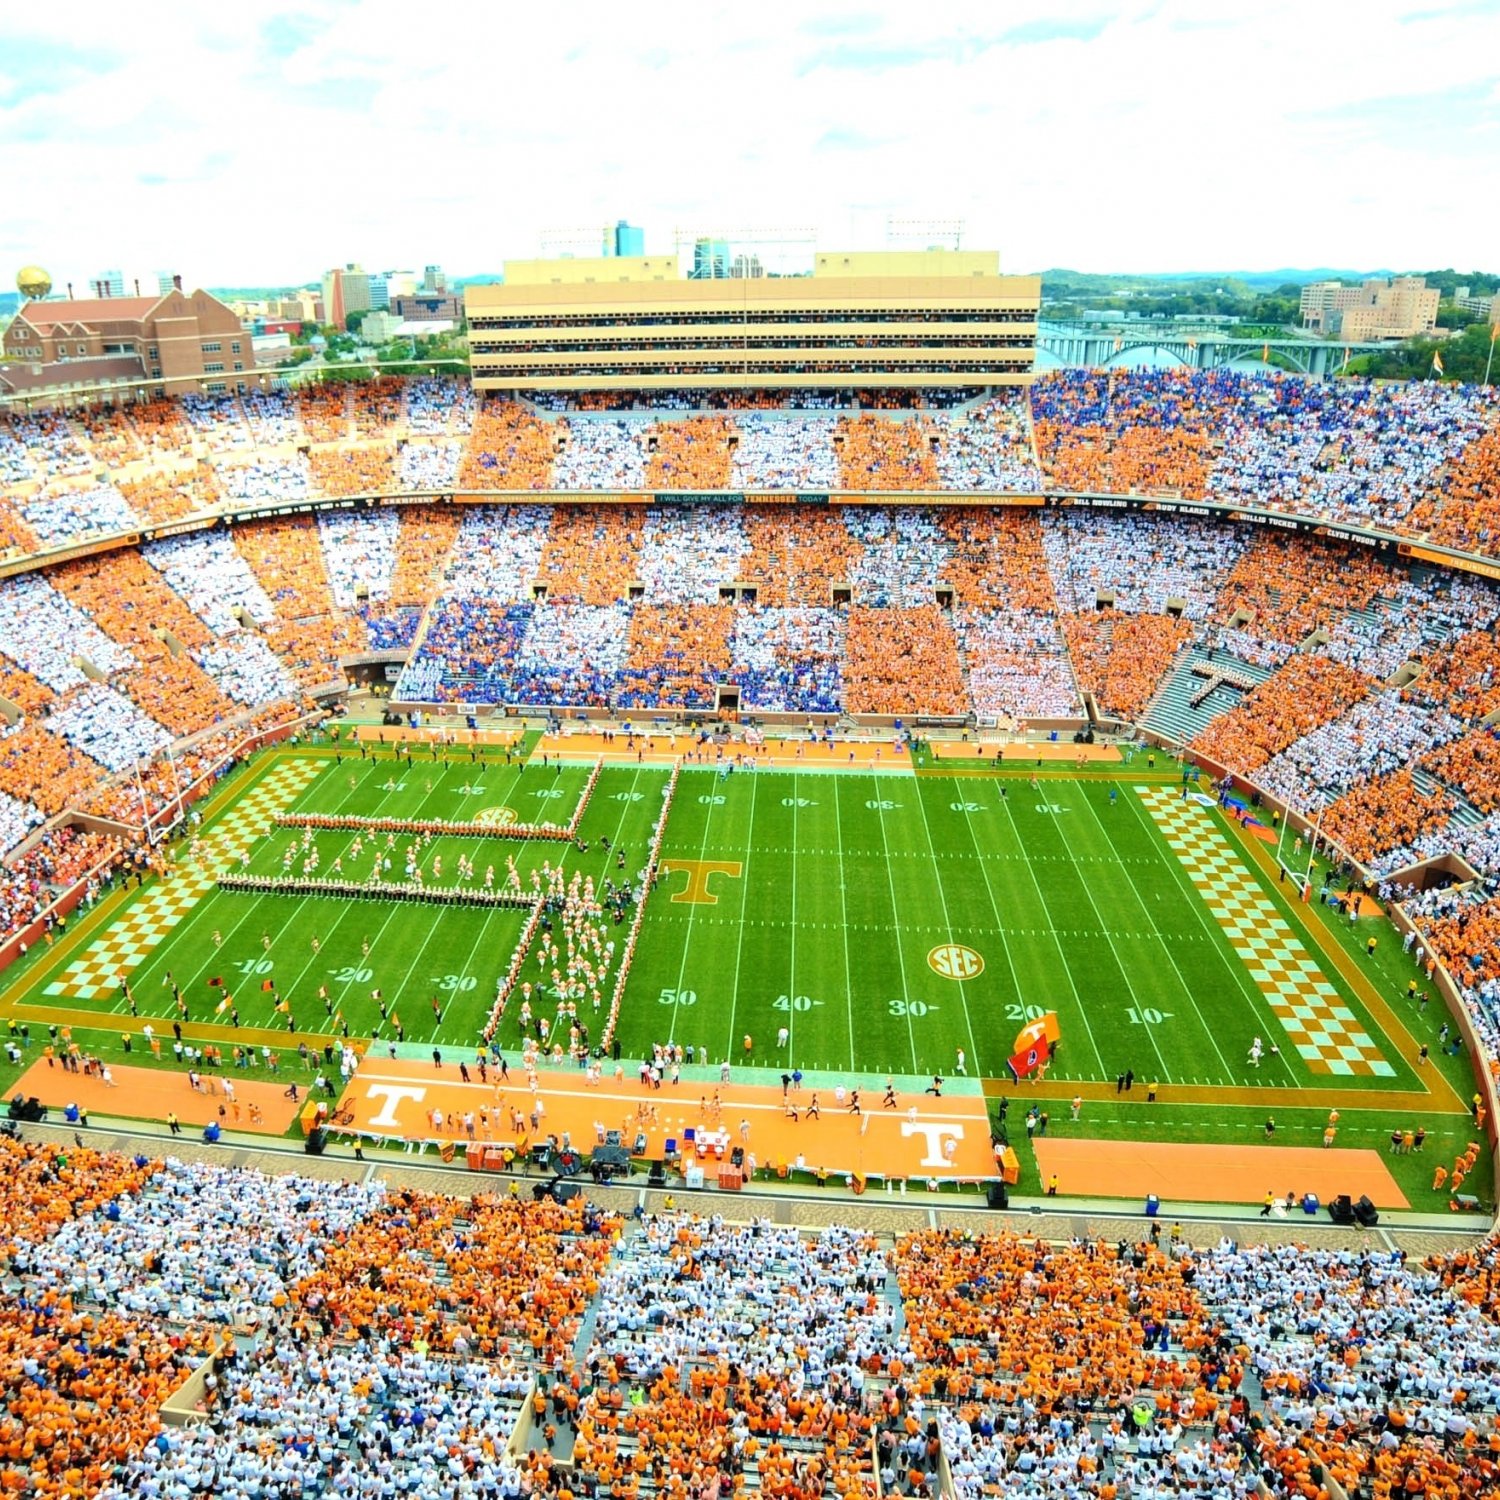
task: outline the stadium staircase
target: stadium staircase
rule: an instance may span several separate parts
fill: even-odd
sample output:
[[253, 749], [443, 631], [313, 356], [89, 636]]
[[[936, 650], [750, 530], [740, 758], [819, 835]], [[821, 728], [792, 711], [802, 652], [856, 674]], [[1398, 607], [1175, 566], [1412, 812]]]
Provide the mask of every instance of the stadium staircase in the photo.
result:
[[1471, 827], [1483, 821], [1485, 815], [1469, 801], [1462, 791], [1440, 780], [1419, 767], [1413, 766], [1411, 772], [1413, 782], [1425, 796], [1445, 795], [1454, 801], [1450, 822], [1460, 827]]
[[1244, 679], [1258, 684], [1271, 674], [1268, 669], [1217, 653], [1211, 661], [1205, 649], [1195, 645], [1186, 648], [1154, 697], [1142, 721], [1144, 727], [1183, 743], [1189, 742], [1218, 717], [1242, 703], [1245, 692], [1222, 683], [1200, 698], [1211, 679], [1193, 669], [1200, 666], [1211, 673], [1217, 668], [1228, 668]]

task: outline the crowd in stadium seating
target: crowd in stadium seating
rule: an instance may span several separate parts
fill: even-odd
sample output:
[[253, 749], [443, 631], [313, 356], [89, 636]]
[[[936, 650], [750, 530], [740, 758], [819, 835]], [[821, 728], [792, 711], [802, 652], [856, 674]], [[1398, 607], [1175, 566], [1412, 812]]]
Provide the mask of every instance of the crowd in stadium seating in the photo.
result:
[[309, 459], [311, 484], [322, 494], [331, 498], [391, 492], [394, 486], [393, 452], [387, 447], [375, 446], [346, 447], [315, 450]]
[[97, 484], [92, 486], [48, 488], [20, 505], [27, 525], [44, 545], [60, 545], [95, 533], [129, 531], [140, 523], [121, 493], [113, 484]]
[[95, 623], [39, 574], [25, 574], [0, 582], [0, 649], [29, 674], [57, 693], [83, 685], [88, 679], [76, 663], [80, 658], [105, 674], [135, 664], [130, 651], [108, 638]]
[[250, 462], [222, 466], [217, 470], [220, 483], [231, 506], [258, 505], [286, 499], [308, 499], [314, 494], [314, 476], [308, 457], [298, 454], [291, 457], [260, 457]]
[[833, 417], [798, 416], [791, 419], [770, 413], [738, 412], [734, 418], [737, 437], [732, 459], [730, 488], [741, 491], [769, 489], [824, 493], [836, 487], [838, 476]]
[[245, 705], [259, 705], [294, 695], [295, 687], [282, 660], [271, 651], [262, 637], [247, 632], [199, 652], [197, 660], [204, 671], [228, 698]]
[[1260, 683], [1239, 706], [1214, 721], [1193, 741], [1193, 749], [1243, 774], [1254, 774], [1276, 755], [1316, 729], [1340, 717], [1369, 693], [1371, 681], [1341, 664], [1314, 652], [1292, 657], [1284, 667]]
[[[13, 1292], [0, 1302], [0, 1462], [33, 1493], [256, 1498], [294, 1486], [337, 1494], [510, 1497], [559, 1489], [552, 1453], [569, 1436], [576, 1483], [616, 1495], [704, 1496], [752, 1484], [777, 1500], [864, 1500], [876, 1491], [938, 1494], [941, 1462], [966, 1500], [991, 1492], [1031, 1497], [1198, 1496], [1315, 1495], [1322, 1475], [1361, 1495], [1479, 1496], [1500, 1476], [1490, 1438], [1500, 1397], [1500, 1251], [1495, 1242], [1418, 1262], [1381, 1247], [1289, 1252], [1278, 1246], [1039, 1241], [1005, 1231], [921, 1230], [900, 1235], [890, 1252], [863, 1230], [837, 1227], [804, 1236], [790, 1227], [668, 1212], [630, 1227], [584, 1203], [444, 1197], [372, 1183], [264, 1175], [215, 1162], [191, 1165], [0, 1141], [0, 1194]], [[156, 1410], [208, 1352], [217, 1354], [199, 1406], [203, 1425], [162, 1431]], [[526, 1405], [535, 1419], [531, 1443], [513, 1454], [509, 1440]], [[259, 1332], [253, 1345], [224, 1340], [230, 1322]], [[589, 1310], [592, 1330], [580, 1357], [573, 1346]]]
[[1256, 778], [1264, 789], [1299, 807], [1317, 806], [1321, 798], [1340, 796], [1356, 783], [1409, 764], [1463, 733], [1463, 724], [1445, 711], [1406, 700], [1386, 691], [1362, 699], [1341, 716], [1321, 725], [1272, 756]]
[[409, 442], [399, 453], [398, 485], [400, 489], [416, 491], [447, 491], [456, 487], [463, 449], [456, 442], [437, 440], [426, 442]]
[[169, 744], [171, 737], [160, 725], [139, 711], [129, 700], [102, 683], [90, 683], [74, 692], [46, 718], [47, 728], [114, 772], [129, 768]]
[[467, 384], [448, 377], [420, 376], [404, 381], [405, 420], [413, 433], [432, 434], [448, 432], [468, 433], [472, 420], [472, 393]]
[[119, 477], [117, 486], [129, 507], [142, 522], [159, 524], [214, 510], [224, 503], [216, 470], [206, 463], [200, 462], [190, 466], [176, 466], [169, 468], [139, 468], [134, 478]]
[[1115, 610], [1138, 614], [1164, 614], [1171, 602], [1187, 620], [1205, 621], [1216, 608], [1225, 579], [1246, 548], [1246, 532], [1208, 522], [1186, 529], [1177, 518], [1071, 510], [1049, 520], [1040, 532], [1062, 609], [1079, 613], [1094, 610], [1101, 595], [1113, 595]]
[[[960, 488], [1030, 492], [1042, 486], [1108, 491], [1161, 490], [1433, 533], [1435, 539], [1490, 549], [1494, 535], [1497, 401], [1483, 389], [1427, 381], [1394, 386], [1231, 371], [1068, 371], [1053, 372], [1025, 394], [1005, 393], [955, 409], [862, 393], [866, 407], [905, 410], [899, 421], [865, 412], [838, 417], [806, 413], [831, 404], [814, 394], [807, 400], [711, 402], [731, 415], [703, 415], [704, 393], [653, 398], [651, 410], [636, 410], [637, 397], [522, 402], [491, 398], [477, 411], [468, 384], [441, 377], [249, 391], [240, 396], [190, 396], [86, 419], [37, 414], [11, 417], [0, 431], [0, 471], [8, 484], [80, 480], [101, 468], [186, 452], [189, 433], [230, 460], [223, 488], [233, 504], [306, 493], [307, 475], [292, 448], [308, 441], [334, 493], [390, 482], [389, 466], [316, 451], [359, 435], [393, 439], [469, 434], [458, 477], [474, 487], [686, 488]], [[418, 441], [403, 461], [403, 482], [449, 484], [457, 461], [451, 448]], [[66, 499], [43, 513], [49, 535], [73, 535], [102, 521]], [[533, 413], [539, 405], [568, 415], [545, 421]], [[1032, 457], [1032, 417], [1045, 478]]]
[[639, 418], [573, 417], [558, 431], [562, 444], [553, 466], [552, 481], [556, 488], [638, 491], [644, 487], [648, 457], [646, 442], [646, 419]]
[[753, 712], [837, 713], [843, 701], [843, 678], [845, 655], [845, 623], [843, 613], [829, 608], [752, 609], [742, 606], [736, 609], [730, 675], [740, 689], [742, 706]]
[[379, 599], [387, 595], [395, 562], [399, 521], [398, 512], [382, 509], [365, 512], [320, 513], [317, 519], [319, 538], [334, 602], [341, 609], [354, 609], [362, 596]]
[[997, 611], [990, 613], [966, 612], [959, 618], [958, 637], [967, 666], [968, 689], [978, 716], [1018, 720], [1034, 717], [1077, 717], [1081, 712], [1078, 691], [1064, 641], [1054, 617], [1037, 611]]
[[1192, 637], [1189, 622], [1166, 615], [1135, 615], [1105, 611], [1095, 612], [1065, 616], [1061, 621], [1080, 691], [1093, 694], [1102, 712], [1131, 720], [1139, 718], [1170, 665]]
[[36, 807], [29, 802], [20, 800], [5, 793], [0, 793], [0, 855], [7, 853], [22, 841], [30, 831], [42, 821], [42, 816]]
[[141, 553], [191, 609], [216, 635], [231, 633], [241, 625], [235, 613], [241, 611], [262, 626], [270, 623], [274, 616], [273, 606], [228, 533], [214, 531], [187, 535], [144, 544]]

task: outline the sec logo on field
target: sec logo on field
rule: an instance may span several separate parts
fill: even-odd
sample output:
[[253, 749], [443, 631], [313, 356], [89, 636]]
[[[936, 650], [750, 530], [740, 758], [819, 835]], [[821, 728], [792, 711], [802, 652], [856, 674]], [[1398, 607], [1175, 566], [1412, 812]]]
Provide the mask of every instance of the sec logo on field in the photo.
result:
[[928, 964], [937, 974], [950, 979], [962, 981], [974, 978], [984, 970], [984, 961], [981, 955], [967, 946], [956, 944], [946, 944], [932, 948], [927, 957]]
[[517, 821], [517, 815], [514, 809], [505, 806], [484, 808], [475, 814], [473, 821], [478, 824], [489, 826], [503, 826], [511, 824]]

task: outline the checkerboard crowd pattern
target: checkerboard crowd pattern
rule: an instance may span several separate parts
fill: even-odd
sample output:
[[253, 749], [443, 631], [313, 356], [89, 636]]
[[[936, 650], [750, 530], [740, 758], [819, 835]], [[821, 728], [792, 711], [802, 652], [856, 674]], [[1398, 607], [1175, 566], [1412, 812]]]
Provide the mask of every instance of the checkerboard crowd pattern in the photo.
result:
[[60, 977], [46, 986], [45, 994], [84, 1000], [104, 1000], [118, 995], [121, 975], [128, 976], [215, 885], [218, 874], [270, 829], [275, 814], [284, 810], [323, 769], [320, 762], [300, 759], [284, 762], [244, 795], [202, 840], [200, 860], [195, 864], [182, 863], [169, 881], [157, 882], [133, 899], [124, 914], [69, 964]]
[[1319, 965], [1231, 847], [1206, 808], [1172, 787], [1136, 786], [1136, 791], [1231, 944], [1264, 994], [1297, 1053], [1312, 1072], [1346, 1076], [1392, 1077], [1395, 1071], [1335, 989], [1324, 978]]

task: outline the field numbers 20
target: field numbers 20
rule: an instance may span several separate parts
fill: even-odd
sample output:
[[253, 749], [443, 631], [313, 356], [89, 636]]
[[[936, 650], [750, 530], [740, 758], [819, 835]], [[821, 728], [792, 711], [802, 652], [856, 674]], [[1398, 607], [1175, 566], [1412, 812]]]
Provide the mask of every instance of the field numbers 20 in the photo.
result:
[[1006, 1020], [1027, 1021], [1038, 1019], [1044, 1012], [1041, 1007], [1036, 1005], [1024, 1006], [1018, 1003], [1011, 1003], [1006, 1006]]
[[367, 967], [358, 967], [347, 966], [329, 971], [335, 982], [340, 984], [367, 983], [372, 977], [372, 970]]
[[971, 802], [954, 802], [949, 805], [951, 811], [969, 814], [979, 813], [985, 810], [982, 804]]
[[674, 1005], [691, 1006], [696, 1004], [697, 998], [696, 991], [689, 989], [680, 989], [664, 988], [659, 992], [658, 1003], [664, 1005]]

